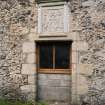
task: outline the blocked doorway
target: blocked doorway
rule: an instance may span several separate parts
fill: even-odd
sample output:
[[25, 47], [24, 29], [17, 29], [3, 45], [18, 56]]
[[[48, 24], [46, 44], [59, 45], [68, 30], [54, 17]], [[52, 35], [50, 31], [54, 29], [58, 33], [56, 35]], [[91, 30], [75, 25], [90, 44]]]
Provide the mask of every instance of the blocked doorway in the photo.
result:
[[52, 103], [56, 102], [59, 103], [66, 103], [66, 105], [70, 105], [71, 97], [71, 75], [72, 71], [71, 62], [71, 50], [72, 42], [70, 41], [41, 41], [36, 43], [37, 47], [37, 78], [38, 76], [37, 83], [37, 99], [42, 101], [46, 101]]

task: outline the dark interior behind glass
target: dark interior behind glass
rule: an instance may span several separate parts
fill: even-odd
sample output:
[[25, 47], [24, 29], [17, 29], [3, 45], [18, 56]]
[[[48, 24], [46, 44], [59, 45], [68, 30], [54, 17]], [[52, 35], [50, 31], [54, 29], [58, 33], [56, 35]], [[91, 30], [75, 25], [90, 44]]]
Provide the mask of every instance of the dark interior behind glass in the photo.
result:
[[39, 68], [46, 69], [69, 69], [70, 67], [70, 53], [71, 43], [69, 42], [64, 41], [66, 42], [43, 42], [39, 43]]
[[39, 58], [40, 64], [39, 62], [40, 68], [53, 68], [53, 46], [48, 44], [48, 45], [43, 43], [43, 44], [40, 45], [40, 51], [39, 49], [40, 58], [39, 56], [40, 60]]
[[68, 69], [69, 67], [70, 61], [69, 63], [70, 59], [70, 45], [66, 44], [56, 44], [55, 47], [55, 68], [58, 69]]

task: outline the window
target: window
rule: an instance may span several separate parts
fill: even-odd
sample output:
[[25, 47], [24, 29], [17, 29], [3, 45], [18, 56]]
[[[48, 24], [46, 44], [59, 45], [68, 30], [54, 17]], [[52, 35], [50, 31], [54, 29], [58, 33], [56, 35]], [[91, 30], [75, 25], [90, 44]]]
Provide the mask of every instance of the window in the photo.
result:
[[38, 72], [45, 73], [69, 73], [71, 72], [70, 68], [71, 70], [71, 42], [67, 41], [68, 42], [64, 41], [66, 42], [38, 42], [37, 45], [37, 51], [38, 57], [37, 55], [38, 67]]

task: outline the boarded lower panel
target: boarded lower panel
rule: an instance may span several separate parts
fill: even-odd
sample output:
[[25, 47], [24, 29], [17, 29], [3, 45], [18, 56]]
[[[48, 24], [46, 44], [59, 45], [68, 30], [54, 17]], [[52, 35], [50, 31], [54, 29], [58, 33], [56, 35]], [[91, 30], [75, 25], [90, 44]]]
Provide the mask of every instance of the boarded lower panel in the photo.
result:
[[38, 100], [42, 100], [50, 102], [65, 102], [69, 104], [71, 100], [71, 76], [69, 75], [53, 74], [38, 74], [38, 92], [37, 96]]

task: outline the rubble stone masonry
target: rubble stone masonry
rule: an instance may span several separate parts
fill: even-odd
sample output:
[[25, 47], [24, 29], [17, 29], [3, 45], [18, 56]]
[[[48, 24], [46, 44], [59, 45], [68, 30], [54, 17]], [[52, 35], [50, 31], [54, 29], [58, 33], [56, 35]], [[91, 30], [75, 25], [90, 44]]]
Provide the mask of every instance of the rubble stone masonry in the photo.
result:
[[[52, 38], [46, 37], [42, 40], [73, 40], [72, 47], [72, 70], [70, 86], [71, 94], [70, 99], [71, 103], [74, 103], [80, 105], [105, 105], [105, 0], [69, 0], [69, 7], [70, 11], [69, 12], [70, 26], [70, 30], [65, 37], [63, 32], [60, 38], [52, 36]], [[0, 0], [0, 97], [5, 97], [10, 99], [31, 100], [35, 100], [37, 95], [37, 74], [36, 53], [36, 45], [35, 41], [43, 39], [38, 36], [38, 4], [33, 0]], [[47, 30], [55, 31], [50, 29], [50, 25]], [[41, 79], [44, 75], [40, 75]], [[58, 28], [58, 23], [53, 23], [56, 24]], [[60, 25], [63, 24], [61, 21]], [[59, 15], [56, 11], [55, 13]], [[49, 24], [48, 20], [46, 20]], [[56, 30], [58, 31], [62, 29]], [[72, 102], [71, 100], [72, 97]]]

